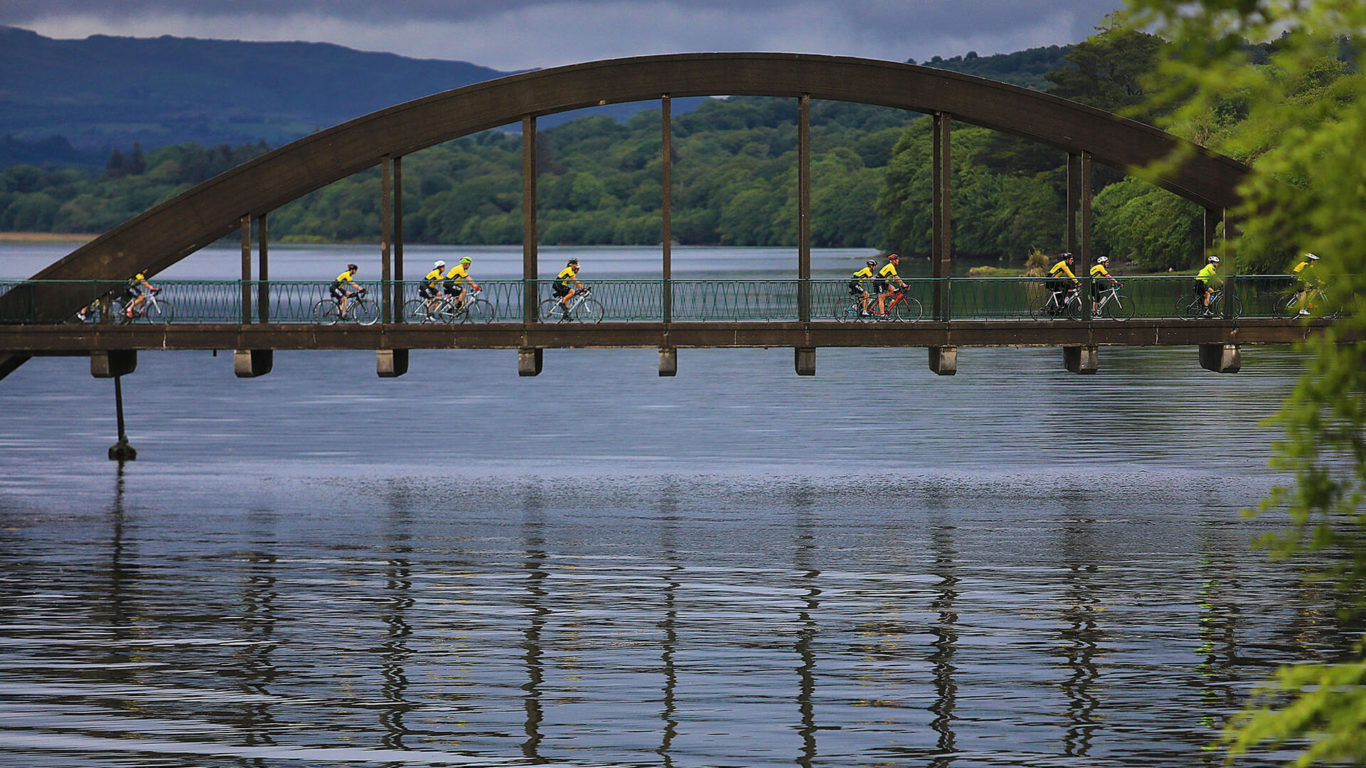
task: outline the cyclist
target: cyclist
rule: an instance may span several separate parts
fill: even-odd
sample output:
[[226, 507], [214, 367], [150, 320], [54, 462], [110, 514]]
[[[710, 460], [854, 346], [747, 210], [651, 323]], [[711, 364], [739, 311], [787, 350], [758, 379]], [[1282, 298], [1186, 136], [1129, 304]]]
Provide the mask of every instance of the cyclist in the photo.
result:
[[424, 300], [424, 304], [428, 313], [432, 312], [436, 307], [440, 290], [439, 285], [444, 275], [446, 263], [442, 260], [436, 260], [433, 265], [433, 269], [424, 276], [424, 281], [419, 289], [419, 296]]
[[855, 272], [849, 282], [849, 294], [859, 298], [860, 309], [859, 316], [868, 316], [868, 306], [871, 296], [865, 285], [865, 281], [873, 278], [874, 273], [873, 269], [877, 264], [876, 260], [868, 259], [864, 268]]
[[355, 275], [359, 267], [353, 263], [348, 263], [345, 270], [333, 281], [330, 287], [331, 295], [338, 305], [340, 317], [346, 318], [350, 299], [365, 292], [365, 289], [355, 282]]
[[1053, 293], [1056, 300], [1056, 306], [1050, 308], [1049, 313], [1061, 312], [1065, 304], [1065, 294], [1074, 291], [1080, 283], [1071, 269], [1076, 260], [1071, 252], [1063, 252], [1060, 257], [1059, 261], [1050, 268], [1049, 275], [1051, 279], [1048, 283], [1048, 289]]
[[1096, 263], [1090, 270], [1091, 283], [1090, 290], [1093, 316], [1098, 315], [1100, 297], [1101, 293], [1113, 286], [1118, 285], [1118, 281], [1108, 272], [1107, 265], [1109, 261], [1108, 256], [1099, 256]]
[[1214, 289], [1213, 284], [1219, 282], [1217, 275], [1217, 269], [1220, 262], [1218, 256], [1212, 255], [1207, 258], [1207, 263], [1196, 275], [1194, 286], [1195, 293], [1200, 300], [1203, 307], [1202, 317], [1209, 317], [1214, 315], [1209, 306]]
[[[878, 294], [878, 314], [885, 314], [885, 302], [887, 298], [893, 295], [898, 288], [904, 292], [907, 286], [897, 273], [897, 265], [899, 261], [899, 254], [892, 253], [887, 256], [888, 263], [879, 270], [874, 285], [874, 289]], [[892, 286], [896, 287], [889, 290]]]
[[1308, 302], [1310, 292], [1319, 288], [1319, 284], [1316, 267], [1320, 257], [1313, 253], [1307, 251], [1302, 257], [1300, 262], [1293, 267], [1292, 272], [1299, 280], [1301, 287], [1297, 294], [1296, 305], [1300, 307], [1298, 314], [1302, 316], [1309, 315]]
[[479, 286], [473, 282], [469, 275], [468, 270], [472, 262], [472, 258], [467, 256], [461, 259], [459, 263], [446, 274], [444, 286], [445, 293], [451, 297], [453, 306], [457, 309], [463, 306], [465, 290], [463, 283], [468, 283], [473, 290], [480, 290]]
[[577, 258], [571, 258], [563, 269], [558, 274], [552, 287], [554, 294], [560, 305], [562, 319], [569, 320], [569, 303], [577, 292], [585, 288], [577, 278], [580, 267]]
[[136, 317], [144, 304], [146, 303], [148, 294], [160, 290], [147, 281], [144, 270], [137, 273], [130, 281], [124, 295], [125, 301], [125, 316], [130, 319]]

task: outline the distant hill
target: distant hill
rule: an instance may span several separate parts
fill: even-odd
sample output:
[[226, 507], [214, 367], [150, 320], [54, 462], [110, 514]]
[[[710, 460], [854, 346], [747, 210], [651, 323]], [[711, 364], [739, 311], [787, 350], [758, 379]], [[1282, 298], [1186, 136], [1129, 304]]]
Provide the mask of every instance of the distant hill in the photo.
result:
[[[1071, 47], [1058, 45], [1028, 49], [1011, 53], [979, 56], [974, 52], [946, 59], [936, 56], [921, 65], [929, 67], [938, 68], [999, 81], [1037, 90], [1047, 90], [1053, 85], [1045, 77], [1047, 73], [1073, 66], [1065, 58]], [[916, 63], [913, 59], [907, 63]]]
[[147, 147], [189, 142], [206, 145], [251, 143], [263, 140], [274, 147], [317, 130], [400, 102], [510, 74], [465, 62], [411, 59], [392, 54], [362, 52], [331, 44], [250, 42], [161, 37], [153, 39], [99, 36], [78, 40], [55, 40], [24, 29], [0, 26], [0, 154], [0, 163], [66, 162], [83, 157], [103, 164], [111, 148], [129, 148], [136, 141]]

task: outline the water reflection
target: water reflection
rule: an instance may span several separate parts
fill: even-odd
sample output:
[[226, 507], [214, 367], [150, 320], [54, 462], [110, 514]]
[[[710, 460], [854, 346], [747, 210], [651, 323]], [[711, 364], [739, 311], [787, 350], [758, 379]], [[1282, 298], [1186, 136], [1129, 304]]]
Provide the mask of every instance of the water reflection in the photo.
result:
[[816, 566], [816, 524], [813, 511], [815, 494], [807, 487], [792, 492], [789, 502], [795, 517], [796, 543], [793, 562], [799, 574], [799, 587], [802, 591], [795, 650], [799, 660], [797, 700], [801, 722], [799, 733], [802, 739], [802, 746], [795, 762], [803, 768], [810, 768], [817, 755], [817, 727], [815, 719], [816, 681], [815, 673], [816, 659], [812, 645], [818, 634], [818, 624], [814, 616], [820, 605], [819, 570]]
[[937, 578], [931, 609], [935, 615], [931, 627], [933, 649], [928, 658], [932, 670], [935, 698], [929, 709], [933, 715], [930, 725], [937, 738], [931, 766], [942, 768], [952, 765], [954, 754], [957, 750], [953, 724], [957, 690], [954, 660], [958, 639], [957, 629], [958, 615], [955, 607], [960, 579], [957, 573], [957, 553], [954, 543], [954, 526], [941, 523], [935, 524], [930, 533], [930, 547], [933, 558], [930, 573]]
[[[275, 722], [271, 711], [272, 685], [277, 674], [271, 657], [277, 646], [274, 637], [277, 619], [275, 609], [277, 597], [276, 557], [271, 553], [254, 549], [245, 555], [245, 572], [241, 587], [239, 629], [245, 642], [234, 654], [232, 669], [239, 679], [238, 687], [241, 692], [241, 716], [237, 726], [244, 730], [244, 744], [251, 746], [276, 744], [271, 734]], [[270, 515], [259, 512], [253, 515], [254, 523], [269, 519]], [[265, 766], [258, 759], [255, 764]]]
[[1070, 672], [1061, 687], [1068, 700], [1063, 752], [1068, 756], [1088, 756], [1099, 721], [1096, 714], [1100, 703], [1093, 690], [1099, 677], [1095, 662], [1100, 654], [1099, 641], [1104, 636], [1097, 618], [1102, 606], [1098, 586], [1098, 564], [1103, 559], [1093, 543], [1095, 520], [1082, 511], [1081, 505], [1070, 505], [1069, 515], [1079, 515], [1065, 523], [1062, 534], [1061, 555], [1063, 562], [1063, 619], [1066, 625], [1060, 634], [1061, 650]]
[[522, 756], [532, 760], [541, 760], [540, 748], [543, 738], [541, 726], [544, 717], [542, 695], [545, 673], [543, 665], [542, 636], [550, 611], [546, 604], [548, 593], [544, 585], [548, 578], [547, 565], [548, 557], [545, 534], [545, 500], [539, 485], [528, 490], [524, 499], [522, 533], [523, 547], [522, 568], [525, 573], [524, 594], [520, 601], [527, 613], [527, 623], [523, 633], [523, 658], [526, 671], [526, 682], [522, 685], [525, 716], [525, 738], [521, 747]]
[[381, 619], [386, 629], [386, 638], [381, 650], [382, 695], [386, 705], [380, 710], [381, 742], [386, 749], [405, 749], [404, 737], [408, 732], [403, 715], [414, 707], [406, 699], [409, 682], [405, 671], [410, 652], [406, 642], [413, 632], [406, 618], [407, 611], [413, 607], [411, 568], [411, 511], [404, 494], [391, 496], [389, 520], [390, 528], [384, 536], [384, 547], [388, 552], [384, 575], [385, 609]]
[[680, 587], [679, 578], [683, 569], [679, 556], [677, 538], [682, 523], [678, 500], [679, 492], [674, 481], [670, 478], [661, 489], [657, 512], [660, 523], [661, 560], [663, 565], [662, 582], [663, 617], [660, 626], [662, 632], [661, 661], [663, 681], [661, 718], [663, 722], [660, 746], [657, 751], [665, 768], [674, 768], [672, 745], [678, 733], [677, 704], [676, 694], [678, 681], [675, 659], [678, 641], [677, 626], [677, 593]]

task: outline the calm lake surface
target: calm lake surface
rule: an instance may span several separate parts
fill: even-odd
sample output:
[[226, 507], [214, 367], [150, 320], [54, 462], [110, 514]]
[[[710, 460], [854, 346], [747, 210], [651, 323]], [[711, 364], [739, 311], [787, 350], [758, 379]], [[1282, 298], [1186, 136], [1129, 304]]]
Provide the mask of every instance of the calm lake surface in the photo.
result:
[[[818, 350], [816, 377], [795, 376], [792, 350], [680, 350], [678, 376], [658, 378], [655, 350], [547, 350], [541, 376], [518, 378], [514, 351], [414, 351], [407, 376], [379, 380], [373, 353], [280, 352], [268, 377], [237, 380], [229, 353], [144, 351], [123, 386], [129, 436], [140, 458], [121, 467], [104, 457], [115, 436], [113, 382], [91, 378], [85, 358], [34, 359], [0, 382], [0, 765], [7, 766], [862, 766], [1216, 766], [1210, 743], [1253, 686], [1281, 663], [1322, 658], [1343, 646], [1320, 597], [1249, 544], [1279, 521], [1240, 518], [1280, 479], [1266, 468], [1275, 432], [1262, 424], [1292, 387], [1302, 361], [1288, 348], [1244, 348], [1242, 373], [1222, 376], [1201, 370], [1195, 349], [1103, 349], [1097, 376], [1067, 374], [1060, 349], [960, 350], [958, 376], [933, 376], [923, 350]], [[776, 249], [675, 249], [675, 274], [757, 274], [796, 257]], [[378, 273], [375, 249], [274, 247], [270, 274], [278, 279], [328, 279], [359, 254]], [[581, 257], [586, 276], [649, 276], [658, 249], [543, 249], [543, 266]], [[518, 277], [520, 250], [407, 248], [409, 265], [471, 252], [478, 277]], [[230, 279], [241, 266], [236, 248], [213, 248], [192, 257], [164, 277]], [[1, 246], [0, 277], [25, 277], [70, 249]], [[868, 251], [817, 251], [817, 274], [839, 275]], [[1285, 755], [1266, 754], [1245, 764], [1280, 765]]]

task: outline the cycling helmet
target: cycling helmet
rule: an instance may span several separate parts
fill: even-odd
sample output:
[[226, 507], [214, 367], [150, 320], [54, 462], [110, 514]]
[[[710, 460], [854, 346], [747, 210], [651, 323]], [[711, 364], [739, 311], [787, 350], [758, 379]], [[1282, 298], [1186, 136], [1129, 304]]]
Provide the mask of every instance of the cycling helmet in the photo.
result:
[[568, 260], [567, 265], [576, 265], [579, 263], [578, 262], [577, 258], [572, 258]]
[[1218, 256], [1210, 256], [1207, 261], [1212, 264], [1217, 264], [1221, 262]]
[[1065, 252], [1060, 255], [1064, 259], [1070, 259], [1075, 258], [1073, 254], [1069, 252]]
[[436, 260], [434, 263], [434, 268], [442, 268], [446, 266], [445, 260]]
[[353, 263], [347, 263], [347, 271], [356, 271], [359, 267]]
[[877, 263], [876, 260], [870, 259], [866, 261], [866, 266], [876, 266]]
[[1098, 257], [1097, 262], [1099, 264], [1103, 264], [1108, 263], [1109, 259], [1108, 256], [1101, 255], [1103, 256]]
[[1316, 261], [1320, 258], [1316, 254], [1307, 252], [1304, 257], [1312, 261]]
[[472, 258], [467, 256], [460, 259], [460, 263], [463, 265], [472, 263]]

